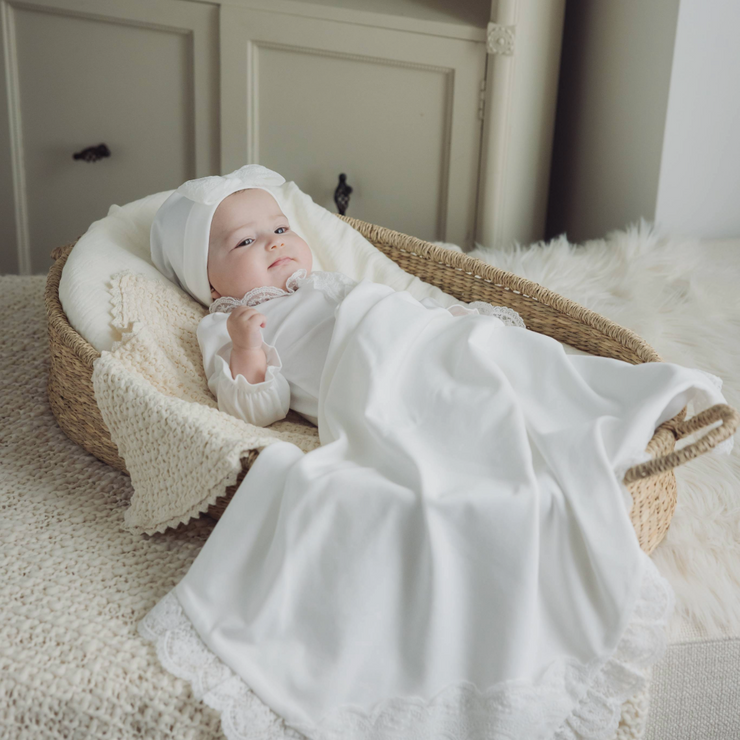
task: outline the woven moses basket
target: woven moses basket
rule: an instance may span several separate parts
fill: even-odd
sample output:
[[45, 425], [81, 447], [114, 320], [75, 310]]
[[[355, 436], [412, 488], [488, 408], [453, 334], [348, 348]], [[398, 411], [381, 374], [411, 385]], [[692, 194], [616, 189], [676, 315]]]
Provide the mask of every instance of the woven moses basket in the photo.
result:
[[[661, 361], [659, 355], [639, 336], [592, 311], [535, 283], [453, 250], [445, 249], [406, 235], [345, 216], [338, 216], [357, 230], [375, 246], [407, 272], [464, 302], [483, 301], [510, 307], [521, 315], [528, 329], [551, 336], [559, 341], [591, 354], [624, 360], [632, 364]], [[112, 467], [127, 472], [96, 404], [92, 382], [93, 362], [101, 354], [70, 326], [59, 300], [58, 288], [63, 267], [74, 243], [54, 249], [45, 293], [51, 361], [47, 388], [52, 410], [61, 428], [69, 438]], [[677, 491], [674, 468], [706, 452], [735, 432], [740, 416], [729, 406], [723, 404], [713, 406], [685, 422], [686, 408], [657, 429], [647, 448], [653, 459], [628, 469], [624, 481], [634, 500], [630, 516], [642, 549], [649, 554], [664, 539], [675, 508]], [[253, 449], [242, 461], [242, 470], [235, 485], [225, 489], [224, 494], [207, 512], [219, 519], [258, 453]], [[675, 452], [676, 441], [719, 420], [724, 422], [694, 442]], [[295, 414], [294, 420], [305, 424], [307, 434], [316, 435], [316, 428]]]

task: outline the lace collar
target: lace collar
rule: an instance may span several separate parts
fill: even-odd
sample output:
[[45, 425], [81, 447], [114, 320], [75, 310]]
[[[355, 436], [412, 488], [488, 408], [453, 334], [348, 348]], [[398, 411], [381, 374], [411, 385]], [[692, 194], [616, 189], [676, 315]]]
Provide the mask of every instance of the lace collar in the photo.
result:
[[221, 312], [228, 313], [238, 306], [242, 305], [252, 307], [274, 298], [294, 293], [307, 278], [307, 272], [305, 268], [301, 268], [292, 274], [286, 281], [286, 290], [273, 286], [263, 286], [250, 290], [240, 300], [229, 296], [224, 296], [213, 302], [209, 308], [209, 313]]

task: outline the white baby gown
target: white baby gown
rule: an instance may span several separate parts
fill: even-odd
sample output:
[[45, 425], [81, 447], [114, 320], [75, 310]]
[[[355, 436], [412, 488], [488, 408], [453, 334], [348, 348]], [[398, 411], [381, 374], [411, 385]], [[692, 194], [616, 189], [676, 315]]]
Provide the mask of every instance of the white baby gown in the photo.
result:
[[[230, 740], [305, 736], [314, 740], [559, 740], [612, 737], [624, 702], [644, 685], [643, 668], [660, 658], [674, 594], [639, 545], [629, 518], [631, 496], [621, 480], [629, 466], [650, 459], [644, 451], [656, 428], [690, 403], [696, 411], [724, 401], [718, 377], [669, 363], [630, 364], [608, 358], [568, 355], [556, 340], [493, 317], [423, 305], [406, 292], [364, 280], [349, 288], [333, 309], [333, 326], [318, 386], [316, 410], [321, 446], [307, 454], [283, 440], [264, 447], [185, 577], [150, 612], [139, 626], [168, 670], [191, 681], [196, 696], [221, 711], [223, 731]], [[303, 291], [261, 305], [268, 317]], [[292, 375], [307, 397], [317, 392], [307, 375]], [[290, 377], [292, 364], [286, 342], [282, 368]]]
[[[254, 289], [242, 299], [224, 298], [211, 305], [211, 312], [199, 322], [197, 334], [209, 387], [218, 402], [220, 410], [255, 425], [264, 427], [284, 418], [291, 408], [318, 427], [319, 385], [334, 326], [335, 312], [339, 303], [357, 283], [340, 272], [314, 271], [307, 275], [306, 270], [301, 268], [288, 278], [285, 291], [270, 287]], [[265, 379], [259, 383], [249, 383], [242, 374], [234, 378], [229, 367], [231, 339], [226, 326], [229, 313], [237, 305], [253, 306], [266, 317], [266, 326], [262, 328], [263, 346], [267, 360]], [[511, 309], [477, 301], [466, 305], [461, 303], [452, 305], [447, 309], [453, 316], [482, 313], [500, 318], [504, 323], [524, 327], [521, 317]], [[429, 309], [442, 307], [431, 298], [424, 298], [419, 303]]]

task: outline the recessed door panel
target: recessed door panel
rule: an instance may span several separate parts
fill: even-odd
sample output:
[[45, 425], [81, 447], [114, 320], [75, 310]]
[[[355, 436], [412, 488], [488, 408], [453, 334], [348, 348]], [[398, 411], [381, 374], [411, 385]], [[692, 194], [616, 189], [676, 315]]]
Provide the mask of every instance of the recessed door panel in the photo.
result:
[[[218, 137], [217, 117], [201, 116], [201, 131], [196, 131], [196, 76], [210, 65], [216, 81], [215, 46], [194, 59], [195, 40], [217, 32], [215, 8], [180, 2], [131, 3], [100, 8], [106, 15], [93, 14], [76, 0], [46, 0], [48, 7], [15, 3], [7, 5], [5, 38], [9, 40], [10, 116], [14, 124], [14, 199], [21, 218], [20, 238], [21, 272], [44, 273], [49, 270], [51, 250], [80, 236], [92, 222], [105, 216], [111, 204], [122, 204], [162, 190], [175, 188], [186, 179], [218, 171], [218, 149], [205, 139]], [[104, 143], [111, 155], [95, 161], [75, 160], [72, 155]], [[207, 101], [212, 109], [218, 102], [215, 96]]]
[[352, 191], [347, 215], [430, 240], [444, 240], [471, 246], [474, 230], [481, 126], [478, 114], [480, 85], [485, 73], [486, 52], [483, 43], [368, 26], [225, 6], [221, 18], [222, 60], [222, 131], [224, 171], [254, 161], [278, 171], [327, 209], [337, 212], [333, 197], [340, 173], [345, 173]]
[[445, 187], [449, 146], [449, 106], [453, 76], [451, 70], [396, 65], [383, 60], [325, 54], [320, 52], [255, 44], [254, 59], [258, 93], [256, 125], [257, 156], [260, 162], [294, 181], [324, 207], [337, 210], [332, 197], [341, 172], [347, 174], [347, 183], [353, 188], [347, 214], [427, 239], [438, 239], [445, 229]]

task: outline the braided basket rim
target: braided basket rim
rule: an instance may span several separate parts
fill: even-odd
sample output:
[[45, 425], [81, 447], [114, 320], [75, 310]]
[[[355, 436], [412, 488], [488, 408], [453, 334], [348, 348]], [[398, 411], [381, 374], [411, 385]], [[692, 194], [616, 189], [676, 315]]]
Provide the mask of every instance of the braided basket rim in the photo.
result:
[[565, 316], [594, 329], [633, 352], [643, 362], [661, 362], [662, 358], [653, 347], [635, 332], [614, 322], [598, 313], [537, 283], [463, 253], [441, 247], [412, 236], [345, 216], [337, 216], [357, 230], [379, 249], [378, 244], [384, 244], [395, 249], [421, 258], [433, 263], [440, 268], [445, 268], [459, 272], [539, 303]]

